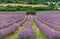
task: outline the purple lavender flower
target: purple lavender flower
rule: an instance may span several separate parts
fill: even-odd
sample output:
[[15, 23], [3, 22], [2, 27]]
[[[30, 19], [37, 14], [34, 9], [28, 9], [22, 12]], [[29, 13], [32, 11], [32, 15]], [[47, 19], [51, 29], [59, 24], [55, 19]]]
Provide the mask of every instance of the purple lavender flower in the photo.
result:
[[44, 34], [50, 39], [54, 39], [52, 38], [56, 36], [60, 37], [60, 31], [57, 31], [45, 25], [44, 25], [36, 19], [35, 15], [34, 17], [34, 20], [40, 30], [44, 32]]
[[[19, 12], [0, 12], [0, 28], [4, 28], [9, 26], [17, 22], [22, 20], [26, 15], [25, 13]], [[24, 16], [23, 17], [23, 15], [24, 15]]]
[[[21, 22], [19, 21], [19, 23], [21, 23], [20, 25], [18, 23], [15, 23], [13, 25], [11, 25], [9, 27], [7, 27], [0, 30], [0, 37], [3, 38], [5, 36], [9, 35], [11, 33], [15, 32], [17, 28], [24, 23], [24, 21], [27, 19], [25, 18]], [[21, 22], [22, 22], [22, 23]]]
[[25, 28], [19, 35], [17, 39], [34, 39], [34, 36], [32, 26], [31, 21], [32, 23], [32, 19], [30, 19], [31, 17], [28, 18], [28, 23], [27, 23]]
[[17, 39], [23, 39], [21, 38], [25, 39], [22, 37], [26, 37], [28, 39], [34, 39], [33, 30], [32, 29], [32, 25], [29, 21], [25, 28], [19, 35]]
[[40, 17], [36, 16], [38, 20], [44, 23], [45, 24], [46, 24], [50, 27], [54, 29], [59, 31], [60, 30], [60, 26], [56, 24], [51, 23], [39, 18]]

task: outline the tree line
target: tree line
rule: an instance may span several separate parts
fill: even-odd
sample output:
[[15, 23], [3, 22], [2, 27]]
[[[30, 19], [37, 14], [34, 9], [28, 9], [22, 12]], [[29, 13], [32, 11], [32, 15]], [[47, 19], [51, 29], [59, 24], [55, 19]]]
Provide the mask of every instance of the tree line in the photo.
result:
[[0, 0], [0, 3], [19, 3], [24, 4], [22, 3], [27, 4], [38, 4], [48, 2], [56, 2], [60, 1], [60, 0]]

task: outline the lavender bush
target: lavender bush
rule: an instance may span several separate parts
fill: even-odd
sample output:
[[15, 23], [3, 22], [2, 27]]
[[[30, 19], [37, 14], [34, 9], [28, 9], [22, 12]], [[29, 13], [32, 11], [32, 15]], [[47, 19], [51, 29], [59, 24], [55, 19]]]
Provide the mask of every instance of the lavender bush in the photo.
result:
[[19, 26], [22, 25], [24, 22], [24, 20], [25, 22], [27, 17], [26, 17], [22, 20], [21, 21], [21, 22], [19, 20], [19, 23], [21, 23], [20, 25], [18, 24], [18, 22], [11, 25], [8, 27], [1, 29], [0, 32], [1, 36], [4, 37], [10, 34], [11, 33], [15, 32]]
[[52, 39], [56, 36], [60, 37], [60, 31], [57, 31], [48, 27], [49, 26], [44, 25], [36, 19], [35, 15], [34, 18], [34, 20], [40, 30], [44, 32], [44, 34], [49, 38], [47, 39]]
[[41, 19], [40, 18], [36, 16], [38, 20], [42, 22], [50, 27], [59, 31], [60, 31], [60, 26], [56, 24], [51, 23]]
[[32, 26], [30, 22], [29, 21], [25, 28], [20, 34], [17, 39], [23, 39], [21, 38], [25, 39], [23, 37], [26, 37], [24, 36], [28, 37], [26, 39], [34, 39], [33, 30], [32, 31]]
[[[9, 26], [12, 25], [12, 24], [22, 20], [25, 16], [26, 15], [22, 13], [18, 14], [20, 13], [5, 13], [1, 12], [0, 15], [1, 16], [0, 19], [1, 23], [0, 21], [0, 28], [4, 28]], [[17, 15], [16, 16], [16, 14], [17, 14]], [[23, 17], [23, 15], [24, 15], [24, 16]]]
[[32, 20], [30, 19], [31, 17], [30, 15], [28, 18], [28, 23], [27, 23], [25, 28], [24, 29], [19, 35], [17, 39], [34, 39], [33, 29], [32, 28], [32, 23], [31, 25]]

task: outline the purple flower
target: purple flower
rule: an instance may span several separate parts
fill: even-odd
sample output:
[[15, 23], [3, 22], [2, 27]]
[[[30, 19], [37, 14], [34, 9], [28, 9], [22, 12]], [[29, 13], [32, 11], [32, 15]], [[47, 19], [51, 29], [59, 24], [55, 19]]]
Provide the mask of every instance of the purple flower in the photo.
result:
[[57, 30], [60, 30], [60, 26], [56, 24], [52, 23], [42, 19], [37, 16], [36, 17], [37, 19], [43, 23], [48, 25], [50, 27]]
[[31, 21], [32, 23], [32, 18], [31, 20], [29, 16], [28, 21], [28, 23], [27, 23], [25, 28], [24, 29], [19, 35], [17, 39], [34, 39], [34, 36], [32, 26]]
[[38, 27], [49, 39], [53, 39], [53, 37], [58, 36], [60, 37], [60, 31], [57, 31], [47, 26], [42, 24], [41, 22], [37, 20], [35, 16], [34, 15], [34, 20]]

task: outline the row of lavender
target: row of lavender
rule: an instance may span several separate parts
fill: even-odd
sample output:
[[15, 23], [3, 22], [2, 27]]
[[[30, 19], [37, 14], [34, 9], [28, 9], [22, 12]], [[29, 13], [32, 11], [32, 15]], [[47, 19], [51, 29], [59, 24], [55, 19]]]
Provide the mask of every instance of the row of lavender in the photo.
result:
[[32, 21], [33, 17], [29, 15], [27, 21], [28, 19], [28, 22], [22, 32], [19, 34], [17, 39], [35, 39], [34, 36], [33, 30], [32, 27]]
[[60, 37], [60, 31], [57, 31], [51, 28], [46, 25], [45, 26], [42, 22], [38, 21], [39, 20], [35, 17], [34, 16], [34, 20], [38, 27], [48, 38], [49, 39], [54, 39], [56, 37]]
[[[39, 18], [46, 20], [52, 23], [53, 22], [60, 23], [59, 20], [60, 22], [60, 17], [59, 19], [60, 15], [60, 11], [44, 11], [42, 12], [38, 12], [35, 14], [41, 17]], [[48, 20], [48, 19], [49, 19], [50, 20]]]
[[[7, 12], [9, 13], [4, 13], [0, 12], [0, 28], [6, 27], [10, 25], [19, 21], [23, 19], [26, 14], [25, 13], [23, 14], [22, 12], [18, 13], [14, 12], [16, 13], [10, 12], [11, 13]], [[23, 17], [23, 15], [24, 15], [24, 16]]]
[[[1, 19], [2, 19], [4, 20], [0, 20], [1, 21], [5, 22], [4, 23], [0, 22], [0, 23], [4, 25], [0, 26], [1, 30], [0, 28], [0, 36], [1, 38], [0, 39], [4, 39], [2, 38], [4, 37], [17, 30], [17, 28], [21, 25], [26, 21], [27, 17], [25, 13], [24, 14], [20, 13], [22, 14], [18, 13], [16, 13], [16, 14], [9, 12], [11, 13], [6, 14], [8, 13], [0, 13], [0, 16], [3, 18], [0, 18]], [[7, 24], [12, 23], [9, 25]], [[6, 23], [6, 25], [3, 24]], [[6, 19], [6, 20], [5, 21], [5, 19]], [[8, 27], [7, 28], [7, 26], [8, 26]], [[3, 27], [4, 27], [4, 28], [3, 29]]]
[[[49, 11], [46, 12], [45, 10], [44, 12], [40, 12], [36, 13], [36, 16], [34, 16], [34, 20], [38, 27], [48, 38], [49, 39], [54, 39], [55, 37], [59, 37], [55, 39], [57, 39], [60, 38], [60, 31], [56, 31], [56, 30], [60, 30], [60, 24], [59, 26], [60, 21], [60, 17], [59, 19], [60, 15], [59, 13], [60, 11], [56, 12], [58, 11], [55, 11], [55, 13], [52, 11], [47, 12]], [[46, 25], [45, 26], [45, 24], [46, 24]]]
[[60, 17], [59, 19], [60, 15], [60, 14], [56, 12], [56, 13], [49, 12], [47, 13], [48, 12], [44, 13], [45, 12], [39, 13], [39, 11], [36, 15], [38, 19], [42, 22], [46, 24], [50, 27], [56, 30], [60, 31]]

